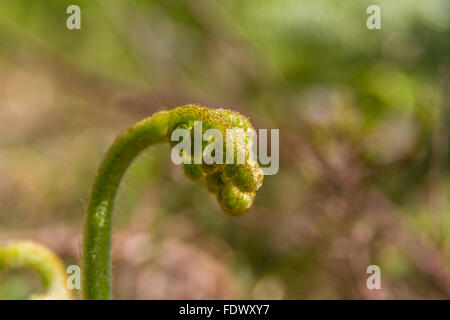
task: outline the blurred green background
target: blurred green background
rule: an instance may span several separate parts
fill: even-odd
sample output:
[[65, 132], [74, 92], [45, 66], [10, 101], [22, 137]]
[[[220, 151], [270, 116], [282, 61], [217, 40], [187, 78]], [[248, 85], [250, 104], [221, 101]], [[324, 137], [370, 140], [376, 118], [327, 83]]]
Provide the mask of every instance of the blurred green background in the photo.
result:
[[[82, 226], [91, 184], [104, 152], [121, 130], [161, 109], [189, 103], [233, 108], [250, 117], [256, 128], [280, 128], [280, 169], [277, 175], [266, 177], [251, 212], [240, 220], [223, 215], [218, 204], [201, 183], [188, 182], [181, 169], [170, 162], [169, 146], [152, 147], [132, 165], [122, 186], [116, 207], [113, 242], [114, 297], [121, 299], [236, 299], [384, 299], [450, 298], [450, 251], [449, 182], [450, 2], [446, 0], [415, 1], [185, 0], [43, 1], [0, 0], [0, 241], [15, 238], [30, 238], [47, 245], [63, 258], [66, 265], [79, 263]], [[31, 292], [42, 290], [36, 275], [25, 270], [0, 271], [0, 299], [25, 298]], [[381, 266], [382, 290], [366, 289], [366, 267], [372, 264]], [[81, 30], [66, 29], [66, 8], [72, 3], [81, 7]], [[371, 4], [380, 5], [382, 30], [368, 30], [366, 8]]]

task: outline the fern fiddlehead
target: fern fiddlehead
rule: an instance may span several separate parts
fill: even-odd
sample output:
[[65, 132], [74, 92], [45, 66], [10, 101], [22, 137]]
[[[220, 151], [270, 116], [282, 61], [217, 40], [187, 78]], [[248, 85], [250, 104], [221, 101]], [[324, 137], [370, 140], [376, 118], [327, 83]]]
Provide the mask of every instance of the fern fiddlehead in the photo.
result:
[[71, 299], [72, 296], [66, 285], [66, 275], [64, 267], [60, 259], [54, 253], [44, 246], [32, 241], [25, 240], [21, 241], [13, 241], [0, 246], [0, 270], [8, 268], [28, 267], [37, 272], [43, 281], [46, 292], [41, 294], [32, 294], [29, 299], [38, 300], [55, 300], [53, 299], [64, 300]]
[[[83, 295], [85, 299], [111, 299], [111, 237], [112, 215], [115, 198], [121, 179], [131, 163], [141, 151], [152, 145], [166, 142], [170, 143], [173, 131], [179, 128], [184, 128], [192, 132], [196, 121], [201, 121], [204, 130], [213, 128], [219, 130], [223, 137], [227, 138], [226, 130], [240, 128], [245, 130], [253, 128], [248, 119], [236, 112], [223, 109], [211, 109], [197, 105], [186, 105], [167, 111], [159, 112], [148, 118], [137, 123], [119, 135], [107, 152], [101, 164], [92, 188], [90, 201], [87, 210], [84, 234], [83, 251]], [[229, 215], [238, 216], [245, 214], [251, 206], [256, 192], [262, 184], [263, 176], [262, 171], [255, 159], [249, 158], [245, 163], [221, 164], [183, 164], [183, 170], [188, 177], [195, 180], [204, 178], [209, 191], [215, 194], [224, 212]], [[235, 153], [240, 150], [248, 151], [251, 146], [248, 140], [237, 142]], [[202, 153], [208, 144], [202, 143]]]

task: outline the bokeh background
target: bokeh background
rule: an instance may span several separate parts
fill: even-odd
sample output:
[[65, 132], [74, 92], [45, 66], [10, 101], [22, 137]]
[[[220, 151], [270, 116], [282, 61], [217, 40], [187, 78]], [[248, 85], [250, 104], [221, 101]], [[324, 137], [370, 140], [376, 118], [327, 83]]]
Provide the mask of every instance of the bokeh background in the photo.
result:
[[[68, 265], [79, 263], [82, 226], [91, 184], [104, 152], [121, 130], [161, 109], [189, 103], [233, 108], [250, 117], [256, 128], [280, 128], [280, 169], [278, 175], [266, 176], [251, 212], [240, 220], [223, 215], [214, 197], [199, 183], [187, 181], [180, 168], [171, 163], [169, 146], [152, 147], [132, 165], [122, 185], [114, 219], [114, 297], [121, 299], [235, 299], [385, 299], [450, 298], [450, 223], [448, 202], [450, 50], [449, 2], [445, 0], [348, 1], [252, 0], [107, 0], [64, 1], [0, 0], [0, 241], [16, 238], [34, 239], [52, 248]], [[17, 299], [42, 289], [36, 275], [26, 270], [0, 271], [0, 299]], [[372, 264], [381, 266], [382, 290], [366, 289], [366, 267]], [[66, 9], [71, 3], [81, 6], [81, 30], [66, 29]], [[367, 30], [367, 7], [371, 4], [380, 5], [382, 30]]]

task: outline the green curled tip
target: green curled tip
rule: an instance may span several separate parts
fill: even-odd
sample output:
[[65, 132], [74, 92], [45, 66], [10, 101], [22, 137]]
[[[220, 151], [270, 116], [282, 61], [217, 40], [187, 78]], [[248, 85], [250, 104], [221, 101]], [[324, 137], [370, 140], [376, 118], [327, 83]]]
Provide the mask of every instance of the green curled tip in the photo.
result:
[[49, 249], [42, 245], [32, 241], [24, 240], [12, 241], [0, 246], [0, 270], [11, 268], [27, 267], [32, 269], [38, 273], [43, 282], [46, 292], [41, 294], [34, 294], [30, 296], [30, 300], [65, 300], [72, 299], [72, 295], [66, 285], [66, 281], [67, 277], [64, 266], [60, 259]]
[[[212, 109], [197, 105], [186, 105], [170, 111], [172, 115], [168, 133], [168, 138], [175, 129], [183, 128], [190, 131], [191, 145], [193, 145], [193, 139], [194, 121], [202, 121], [202, 134], [209, 129], [217, 129], [222, 133], [224, 150], [222, 164], [194, 164], [193, 157], [189, 155], [191, 164], [183, 164], [183, 171], [190, 180], [198, 180], [204, 178], [208, 189], [211, 193], [215, 194], [224, 212], [229, 215], [236, 216], [242, 216], [251, 208], [257, 190], [261, 187], [263, 180], [263, 174], [258, 162], [251, 157], [252, 140], [247, 136], [240, 140], [238, 136], [230, 136], [226, 130], [235, 129], [235, 132], [245, 131], [253, 129], [249, 119], [235, 111], [223, 109]], [[233, 139], [234, 149], [232, 153], [234, 163], [226, 163], [227, 152], [226, 146], [229, 139]], [[245, 155], [245, 163], [238, 163], [237, 158], [238, 151]], [[202, 155], [212, 141], [211, 141], [202, 141]], [[183, 158], [188, 158], [183, 153]]]

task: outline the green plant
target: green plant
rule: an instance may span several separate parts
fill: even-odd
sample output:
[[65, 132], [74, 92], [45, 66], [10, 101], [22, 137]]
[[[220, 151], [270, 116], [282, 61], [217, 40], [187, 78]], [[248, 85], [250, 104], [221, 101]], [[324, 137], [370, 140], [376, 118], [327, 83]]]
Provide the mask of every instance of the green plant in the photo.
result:
[[[224, 139], [222, 148], [230, 138], [235, 147], [230, 155], [234, 158], [231, 164], [226, 163], [227, 150], [224, 148], [222, 164], [183, 164], [183, 169], [188, 178], [195, 180], [204, 179], [208, 190], [215, 194], [225, 213], [234, 216], [241, 216], [250, 209], [256, 192], [261, 186], [263, 179], [262, 171], [255, 159], [249, 156], [252, 142], [249, 138], [240, 139], [227, 135], [227, 129], [253, 129], [248, 119], [236, 112], [223, 109], [211, 109], [197, 105], [186, 105], [167, 111], [159, 112], [137, 123], [119, 135], [107, 152], [101, 164], [94, 182], [87, 211], [84, 233], [83, 254], [83, 299], [111, 299], [111, 234], [113, 206], [121, 179], [129, 166], [139, 153], [150, 145], [166, 142], [171, 143], [171, 135], [175, 129], [183, 128], [192, 134], [195, 121], [201, 121], [203, 130], [218, 129]], [[41, 245], [29, 241], [14, 242], [0, 248], [0, 268], [27, 266], [37, 271], [41, 275], [48, 292], [43, 295], [33, 295], [33, 299], [67, 299], [71, 297], [65, 285], [66, 275], [62, 264], [56, 255]], [[239, 152], [244, 152], [246, 162], [240, 163], [236, 159]], [[202, 143], [201, 155], [212, 141]], [[184, 159], [189, 155], [183, 154]]]
[[46, 292], [42, 294], [33, 294], [29, 299], [56, 299], [63, 300], [73, 298], [66, 286], [66, 273], [62, 262], [54, 253], [47, 248], [35, 242], [24, 240], [22, 241], [13, 241], [1, 246], [0, 247], [0, 269], [26, 267], [33, 269], [39, 274], [44, 284]]
[[[159, 143], [170, 142], [172, 133], [175, 129], [183, 128], [193, 132], [194, 121], [202, 121], [203, 130], [214, 128], [219, 130], [224, 138], [228, 138], [225, 130], [240, 128], [245, 130], [252, 128], [248, 119], [236, 112], [223, 109], [211, 109], [197, 105], [186, 105], [167, 111], [159, 112], [150, 117], [139, 122], [118, 136], [107, 152], [101, 164], [94, 182], [87, 211], [84, 234], [83, 253], [83, 298], [88, 299], [111, 299], [111, 231], [113, 206], [120, 182], [128, 167], [140, 152], [149, 146]], [[251, 206], [256, 192], [262, 184], [263, 176], [261, 169], [254, 159], [248, 158], [244, 164], [214, 164], [210, 165], [202, 164], [183, 164], [183, 170], [188, 177], [195, 180], [204, 178], [209, 191], [215, 194], [225, 213], [236, 217], [245, 214]], [[240, 150], [248, 153], [251, 147], [251, 141], [247, 140], [234, 141], [236, 145], [234, 156]], [[202, 148], [202, 153], [207, 145], [203, 143]]]

